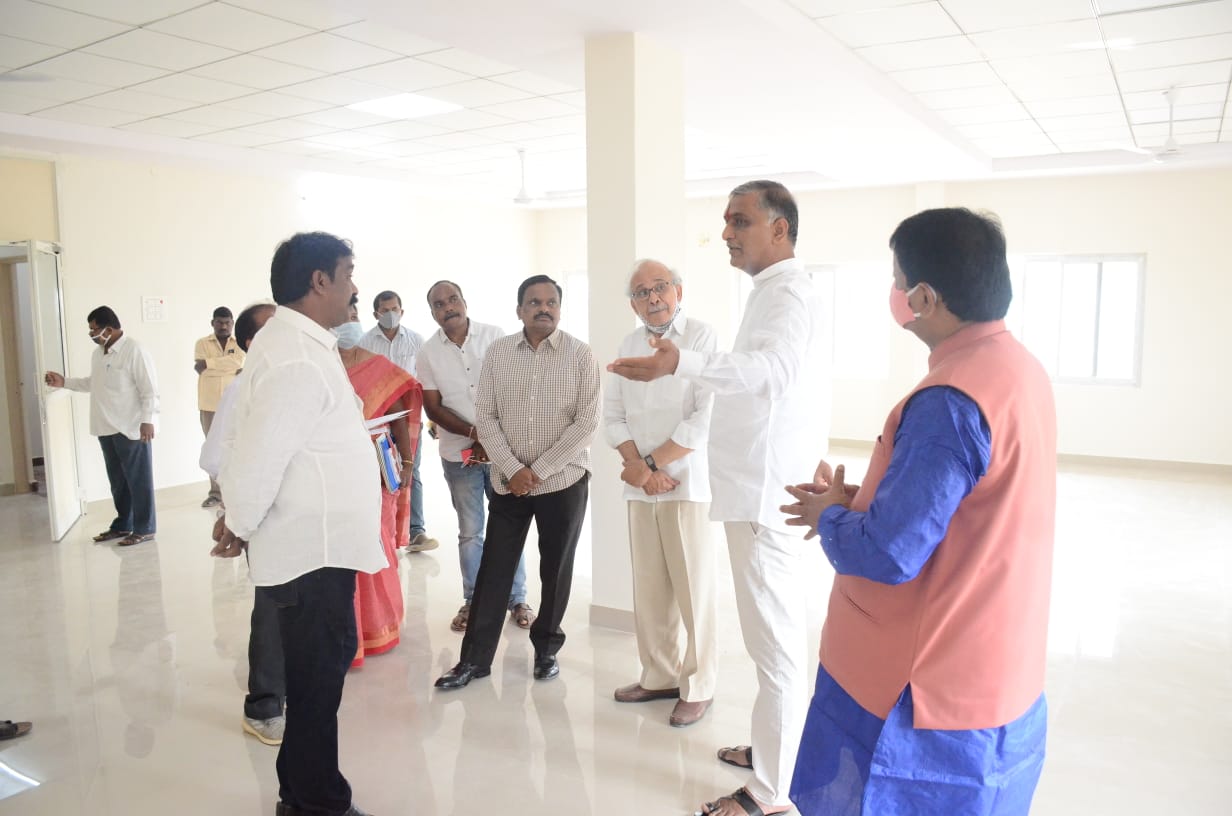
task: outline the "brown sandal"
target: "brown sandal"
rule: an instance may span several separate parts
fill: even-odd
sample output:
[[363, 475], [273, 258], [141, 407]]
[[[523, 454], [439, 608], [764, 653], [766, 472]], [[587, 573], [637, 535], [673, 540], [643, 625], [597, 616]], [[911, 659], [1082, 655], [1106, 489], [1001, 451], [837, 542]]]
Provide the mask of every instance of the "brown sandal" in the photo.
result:
[[537, 617], [531, 606], [525, 603], [519, 603], [510, 608], [510, 615], [518, 627], [525, 629], [529, 629]]
[[468, 602], [462, 606], [452, 621], [450, 626], [451, 630], [458, 632], [466, 632], [469, 619], [470, 606]]
[[720, 748], [717, 753], [717, 757], [720, 761], [738, 768], [749, 770], [753, 769], [752, 758], [752, 750], [751, 746], [744, 745], [725, 748]]
[[0, 721], [0, 740], [5, 740], [17, 738], [28, 734], [32, 728], [32, 722], [15, 722], [8, 720]]
[[131, 531], [123, 531], [108, 529], [93, 536], [92, 541], [95, 543], [101, 543], [115, 539], [124, 538], [131, 535]]
[[131, 533], [118, 542], [116, 546], [124, 547], [131, 546], [153, 540], [156, 535], [152, 533], [144, 534]]

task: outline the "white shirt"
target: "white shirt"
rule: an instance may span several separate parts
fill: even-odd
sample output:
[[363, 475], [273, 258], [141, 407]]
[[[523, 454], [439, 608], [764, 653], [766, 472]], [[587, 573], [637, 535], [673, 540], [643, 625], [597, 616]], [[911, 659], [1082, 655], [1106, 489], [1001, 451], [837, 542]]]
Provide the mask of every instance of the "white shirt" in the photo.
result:
[[[669, 439], [693, 452], [658, 468], [680, 483], [671, 492], [650, 496], [641, 489], [625, 484], [624, 499], [649, 502], [668, 501], [709, 502], [711, 497], [707, 450], [713, 395], [696, 381], [671, 375], [648, 382], [639, 382], [610, 374], [604, 393], [605, 440], [614, 448], [632, 439], [642, 457], [648, 455]], [[711, 326], [680, 314], [664, 335], [679, 347], [705, 353], [717, 352], [717, 338]], [[622, 342], [617, 356], [621, 358], [646, 356], [652, 352], [647, 341], [654, 335], [643, 326], [628, 335]]]
[[810, 481], [818, 462], [827, 452], [831, 405], [830, 355], [828, 337], [820, 321], [824, 306], [823, 297], [798, 259], [788, 259], [768, 267], [755, 277], [743, 319], [731, 352], [705, 353], [682, 349], [676, 374], [699, 382], [715, 392], [709, 448], [712, 497], [711, 518], [716, 521], [750, 521], [782, 531], [792, 531], [778, 507], [791, 501], [784, 486]]
[[422, 336], [405, 326], [400, 324], [392, 341], [387, 338], [379, 325], [364, 334], [358, 345], [362, 348], [385, 357], [411, 375], [416, 376], [416, 360], [424, 342]]
[[382, 486], [374, 446], [365, 427], [360, 403], [338, 354], [335, 335], [292, 308], [279, 308], [254, 339], [245, 362], [245, 375], [236, 383], [233, 421], [222, 441], [222, 464], [218, 480], [225, 498], [227, 527], [247, 542], [251, 578], [257, 586], [279, 585], [326, 566], [374, 573], [388, 565], [379, 537]]
[[[475, 404], [483, 360], [491, 343], [506, 334], [499, 327], [470, 320], [466, 337], [461, 347], [454, 344], [441, 329], [431, 336], [419, 352], [417, 378], [425, 391], [432, 390], [440, 392], [442, 405], [470, 424], [475, 423]], [[470, 438], [449, 431], [438, 425], [440, 456], [447, 461], [462, 462], [461, 452], [473, 444]]]
[[223, 391], [218, 401], [210, 428], [203, 443], [199, 459], [199, 465], [213, 480], [217, 481], [221, 467], [223, 450], [222, 443], [223, 438], [231, 433], [235, 401], [238, 390], [235, 385], [245, 376], [242, 370]]
[[101, 345], [92, 350], [91, 373], [88, 378], [65, 378], [65, 387], [73, 391], [90, 393], [91, 397], [90, 418], [90, 434], [96, 436], [106, 436], [119, 433], [134, 441], [140, 440], [140, 425], [144, 423], [155, 424], [159, 410], [158, 386], [152, 356], [125, 333], [105, 352]]

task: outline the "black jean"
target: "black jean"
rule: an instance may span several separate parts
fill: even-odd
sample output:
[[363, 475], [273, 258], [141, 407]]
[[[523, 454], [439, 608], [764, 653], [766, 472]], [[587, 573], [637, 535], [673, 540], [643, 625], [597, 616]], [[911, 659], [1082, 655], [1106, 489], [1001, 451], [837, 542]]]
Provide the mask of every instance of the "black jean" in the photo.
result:
[[248, 650], [249, 667], [248, 690], [244, 703], [244, 716], [251, 719], [268, 720], [282, 715], [286, 694], [286, 681], [278, 609], [269, 593], [257, 589], [254, 596]]
[[354, 610], [355, 570], [322, 567], [278, 586], [257, 587], [276, 606], [285, 666], [287, 715], [284, 737], [276, 763], [282, 802], [310, 814], [341, 814], [351, 806], [351, 787], [339, 770], [337, 713], [342, 695], [345, 676], [358, 647]]
[[152, 479], [152, 443], [129, 439], [125, 435], [118, 433], [98, 437], [103, 456], [112, 496], [117, 515], [111, 524], [111, 530], [144, 534], [156, 533], [156, 520], [154, 494]]
[[461, 661], [489, 668], [495, 655], [516, 569], [521, 558], [532, 518], [537, 527], [540, 556], [541, 597], [539, 613], [530, 630], [530, 639], [537, 657], [556, 655], [566, 639], [561, 626], [571, 592], [574, 557], [584, 518], [588, 494], [589, 473], [570, 486], [558, 491], [536, 496], [518, 497], [508, 494], [495, 494], [491, 497], [483, 552], [472, 598], [468, 623], [460, 654]]

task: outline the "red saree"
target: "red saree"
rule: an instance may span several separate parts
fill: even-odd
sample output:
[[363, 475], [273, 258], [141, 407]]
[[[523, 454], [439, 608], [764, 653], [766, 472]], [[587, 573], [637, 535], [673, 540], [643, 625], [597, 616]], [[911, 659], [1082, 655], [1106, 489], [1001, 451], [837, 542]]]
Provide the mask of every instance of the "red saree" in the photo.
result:
[[[410, 483], [393, 495], [382, 488], [381, 540], [389, 566], [374, 574], [358, 573], [355, 597], [355, 613], [359, 637], [359, 648], [351, 667], [362, 666], [365, 656], [381, 654], [398, 645], [404, 605], [395, 549], [397, 542], [396, 524], [399, 504], [409, 504]], [[364, 418], [369, 420], [407, 408], [411, 409], [406, 418], [412, 450], [416, 443], [421, 420], [422, 388], [414, 378], [382, 356], [376, 355], [346, 369], [357, 395], [362, 400]]]

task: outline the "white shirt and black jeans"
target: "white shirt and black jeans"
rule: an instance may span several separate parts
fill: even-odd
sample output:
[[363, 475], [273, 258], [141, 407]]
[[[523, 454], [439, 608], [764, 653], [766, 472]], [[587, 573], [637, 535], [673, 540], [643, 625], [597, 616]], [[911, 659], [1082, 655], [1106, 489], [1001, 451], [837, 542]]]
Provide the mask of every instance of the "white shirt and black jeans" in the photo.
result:
[[[538, 531], [542, 591], [539, 614], [529, 630], [536, 660], [555, 656], [566, 639], [560, 626], [570, 597], [574, 556], [585, 514], [590, 472], [589, 444], [600, 422], [600, 374], [590, 346], [558, 329], [533, 348], [521, 332], [494, 341], [485, 356], [476, 402], [476, 426], [480, 442], [492, 463], [493, 488], [485, 543], [472, 600], [470, 616], [459, 659], [482, 668], [490, 667], [498, 644], [507, 601], [532, 519]], [[507, 482], [524, 467], [530, 467], [541, 481], [525, 496], [513, 496]]]
[[375, 573], [387, 565], [379, 537], [381, 484], [377, 462], [356, 395], [336, 350], [336, 336], [292, 308], [280, 307], [252, 343], [236, 396], [234, 421], [224, 437], [220, 483], [227, 505], [227, 527], [247, 542], [251, 579], [278, 609], [286, 678], [287, 723], [277, 762], [281, 802], [309, 813], [344, 813], [351, 805], [351, 787], [338, 769], [337, 716], [345, 676], [357, 649], [354, 597], [356, 571]]
[[116, 513], [110, 529], [115, 532], [151, 535], [156, 532], [156, 516], [152, 472], [152, 442], [141, 441], [140, 426], [144, 423], [154, 424], [158, 413], [158, 391], [155, 371], [150, 354], [127, 335], [123, 335], [106, 350], [101, 346], [95, 347], [91, 359], [91, 375], [87, 378], [65, 378], [64, 388], [91, 394], [90, 433], [99, 438]]

